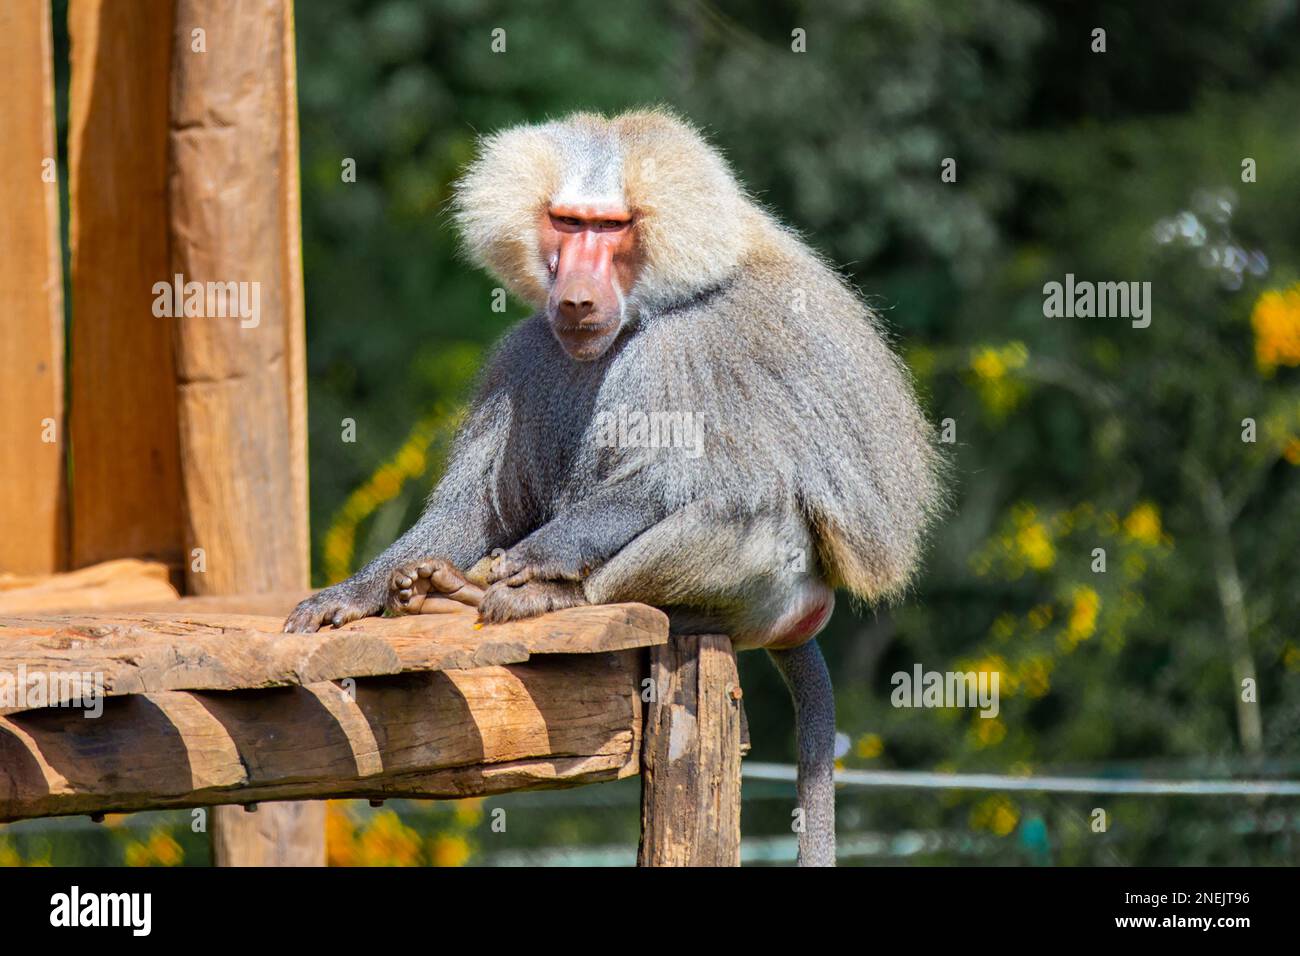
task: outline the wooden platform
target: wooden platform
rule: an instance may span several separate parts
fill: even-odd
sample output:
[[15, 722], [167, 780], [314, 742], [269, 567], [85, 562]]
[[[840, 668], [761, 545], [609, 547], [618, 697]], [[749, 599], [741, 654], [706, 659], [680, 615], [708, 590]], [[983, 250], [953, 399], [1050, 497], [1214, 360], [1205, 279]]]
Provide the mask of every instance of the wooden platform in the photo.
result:
[[[328, 797], [453, 797], [614, 779], [638, 773], [643, 719], [642, 683], [650, 669], [645, 649], [668, 642], [667, 616], [640, 604], [576, 608], [524, 622], [482, 627], [471, 611], [396, 619], [368, 619], [310, 636], [280, 633], [287, 596], [273, 596], [275, 615], [235, 614], [214, 610], [251, 599], [180, 599], [161, 604], [167, 609], [0, 616], [0, 782], [0, 821], [45, 816]], [[94, 685], [105, 695], [97, 704], [77, 697]]]

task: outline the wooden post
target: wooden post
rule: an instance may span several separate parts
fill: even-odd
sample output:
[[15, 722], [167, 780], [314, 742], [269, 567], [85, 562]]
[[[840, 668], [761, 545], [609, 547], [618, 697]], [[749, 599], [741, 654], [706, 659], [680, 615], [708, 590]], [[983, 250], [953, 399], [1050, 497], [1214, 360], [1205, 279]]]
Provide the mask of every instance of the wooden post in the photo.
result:
[[[291, 77], [293, 35], [290, 0], [255, 0], [237, 5], [214, 0], [176, 0], [172, 50], [169, 177], [171, 272], [198, 294], [203, 306], [178, 310], [175, 365], [188, 594], [260, 593], [306, 587], [309, 582], [305, 485], [305, 396], [297, 223], [296, 114]], [[220, 808], [214, 818], [214, 860], [220, 865], [324, 864], [324, 805], [296, 809], [268, 803], [252, 814], [233, 808]]]
[[740, 862], [740, 766], [743, 732], [740, 688], [732, 642], [723, 635], [692, 636], [672, 635], [667, 644], [650, 648], [654, 699], [650, 702], [643, 732], [641, 832], [638, 866], [738, 866]]
[[0, 308], [0, 536], [0, 572], [39, 574], [62, 570], [66, 561], [63, 392], [64, 330], [58, 179], [57, 175], [50, 5], [47, 0], [12, 0], [0, 6], [0, 88], [5, 90], [6, 105], [0, 116]]
[[170, 280], [167, 201], [168, 95], [173, 0], [141, 0], [126, 4], [105, 0], [69, 0], [70, 77], [68, 138], [72, 307], [69, 428], [74, 460], [71, 495], [71, 567], [77, 568], [121, 557], [166, 562], [179, 585], [182, 560], [182, 528], [172, 318], [154, 315], [154, 284]]

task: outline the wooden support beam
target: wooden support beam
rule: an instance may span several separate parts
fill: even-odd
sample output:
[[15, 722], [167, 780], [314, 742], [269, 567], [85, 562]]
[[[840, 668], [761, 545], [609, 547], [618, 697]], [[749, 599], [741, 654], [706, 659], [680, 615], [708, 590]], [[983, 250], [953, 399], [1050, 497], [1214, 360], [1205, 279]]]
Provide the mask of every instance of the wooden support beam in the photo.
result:
[[[638, 772], [642, 715], [641, 682], [647, 672], [644, 649], [606, 653], [537, 657], [523, 664], [356, 680], [354, 690], [331, 682], [231, 693], [168, 691], [107, 699], [100, 717], [88, 720], [80, 711], [50, 708], [0, 718], [0, 821], [69, 814], [116, 812], [238, 803], [262, 803], [248, 826], [259, 828], [260, 843], [293, 847], [291, 834], [262, 822], [268, 801], [338, 798], [464, 797], [527, 789], [555, 788], [621, 778]], [[271, 857], [250, 857], [245, 846], [235, 852], [248, 865], [271, 862]], [[313, 859], [310, 849], [278, 860], [294, 864]]]
[[320, 856], [316, 831], [320, 804], [303, 802], [293, 803], [284, 802], [273, 805], [279, 809], [275, 814], [260, 813], [254, 803], [246, 806], [250, 818], [248, 822], [255, 833], [250, 840], [243, 829], [221, 828], [214, 831], [211, 842], [212, 862], [214, 866], [263, 866], [322, 867], [327, 864]]
[[183, 544], [173, 348], [174, 320], [154, 315], [155, 283], [170, 281], [167, 201], [168, 107], [173, 0], [69, 0], [70, 72], [68, 132], [72, 309], [69, 429], [73, 452], [70, 567], [78, 567], [117, 558], [149, 559], [166, 563], [179, 577]]
[[64, 329], [61, 246], [50, 6], [48, 0], [12, 0], [0, 5], [0, 89], [5, 90], [5, 106], [0, 115], [0, 287], [0, 509], [0, 572], [43, 575], [66, 566], [66, 515], [64, 411]]
[[[481, 627], [472, 611], [388, 619], [369, 618], [309, 635], [281, 633], [282, 617], [185, 612], [179, 610], [0, 617], [0, 714], [63, 705], [84, 696], [83, 680], [72, 680], [72, 675], [91, 675], [105, 697], [173, 690], [236, 690], [305, 684], [355, 677], [466, 669], [525, 662], [535, 655], [598, 653], [652, 646], [667, 641], [667, 616], [642, 604], [576, 607], [536, 618]], [[5, 693], [23, 680], [43, 688], [41, 697]]]
[[734, 652], [729, 639], [721, 635], [689, 636], [673, 635], [668, 642], [650, 649], [650, 672], [654, 692], [643, 733], [642, 830], [638, 866], [738, 866], [740, 861], [740, 766], [744, 721]]
[[[202, 315], [179, 314], [176, 331], [177, 398], [186, 554], [201, 549], [202, 561], [186, 563], [186, 591], [192, 594], [255, 593], [309, 585], [306, 479], [305, 375], [297, 203], [296, 97], [291, 81], [294, 39], [291, 0], [251, 0], [237, 5], [218, 0], [175, 0], [170, 85], [169, 211], [172, 272], [201, 287], [238, 291], [239, 309], [222, 308], [207, 294]], [[227, 852], [220, 862], [236, 865], [273, 860], [275, 848], [266, 843], [267, 824], [240, 813], [217, 812], [214, 827], [243, 831], [216, 837]], [[301, 832], [289, 842], [305, 845], [310, 827], [317, 827], [322, 861], [324, 807], [314, 822], [294, 810], [278, 830], [296, 826]]]
[[[204, 292], [176, 320], [177, 396], [186, 554], [202, 548], [202, 563], [186, 562], [187, 594], [254, 593], [309, 586], [305, 502], [296, 472], [300, 452], [293, 444], [306, 440], [290, 402], [295, 368], [289, 357], [289, 326], [302, 320], [293, 307], [293, 286], [286, 261], [284, 194], [290, 161], [285, 142], [286, 109], [283, 62], [286, 44], [283, 0], [253, 0], [239, 5], [210, 0], [177, 0], [172, 50], [169, 197], [172, 271]], [[209, 284], [222, 295], [207, 296]]]

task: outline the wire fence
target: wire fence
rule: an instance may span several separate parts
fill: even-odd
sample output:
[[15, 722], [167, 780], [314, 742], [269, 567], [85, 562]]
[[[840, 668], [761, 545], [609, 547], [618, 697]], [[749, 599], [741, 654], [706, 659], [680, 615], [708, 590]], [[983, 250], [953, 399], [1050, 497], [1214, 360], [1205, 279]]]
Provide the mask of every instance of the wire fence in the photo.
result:
[[[981, 773], [943, 773], [915, 771], [838, 770], [835, 775], [836, 783], [847, 787], [942, 790], [972, 790], [1133, 795], [1194, 796], [1300, 796], [1300, 781], [1280, 780], [1170, 780], [1059, 776], [1018, 776]], [[751, 779], [794, 783], [798, 774], [795, 765], [747, 762], [742, 764], [742, 776]]]

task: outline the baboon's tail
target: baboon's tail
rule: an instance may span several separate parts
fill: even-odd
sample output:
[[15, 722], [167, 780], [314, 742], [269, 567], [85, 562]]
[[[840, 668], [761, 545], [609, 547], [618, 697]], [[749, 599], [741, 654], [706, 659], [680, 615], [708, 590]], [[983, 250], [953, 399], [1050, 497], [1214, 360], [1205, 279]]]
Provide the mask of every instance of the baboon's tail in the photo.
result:
[[799, 834], [799, 866], [834, 866], [836, 855], [834, 789], [835, 707], [830, 675], [817, 642], [811, 640], [791, 649], [768, 651], [790, 690], [795, 710], [798, 759], [797, 787], [799, 807], [803, 812], [803, 829]]

